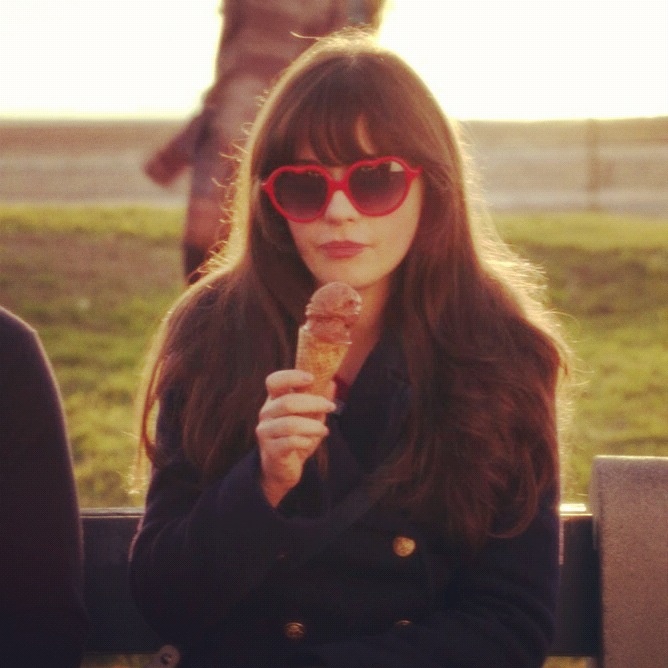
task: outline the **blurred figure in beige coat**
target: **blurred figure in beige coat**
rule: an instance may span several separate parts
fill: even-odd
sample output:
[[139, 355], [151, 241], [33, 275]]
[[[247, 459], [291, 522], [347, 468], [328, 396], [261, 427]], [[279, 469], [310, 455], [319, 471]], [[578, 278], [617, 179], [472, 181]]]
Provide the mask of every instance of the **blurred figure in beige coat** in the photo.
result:
[[199, 276], [198, 269], [208, 257], [210, 249], [228, 237], [229, 227], [224, 210], [227, 187], [233, 180], [237, 153], [257, 112], [260, 98], [276, 76], [318, 37], [350, 25], [366, 26], [371, 30], [378, 30], [385, 0], [224, 0], [221, 9], [223, 24], [216, 60], [215, 81], [204, 97], [201, 111], [172, 139], [149, 159], [145, 166], [145, 173], [156, 183], [167, 187], [188, 165], [192, 166], [191, 184], [183, 238], [183, 262], [186, 279], [193, 283]]

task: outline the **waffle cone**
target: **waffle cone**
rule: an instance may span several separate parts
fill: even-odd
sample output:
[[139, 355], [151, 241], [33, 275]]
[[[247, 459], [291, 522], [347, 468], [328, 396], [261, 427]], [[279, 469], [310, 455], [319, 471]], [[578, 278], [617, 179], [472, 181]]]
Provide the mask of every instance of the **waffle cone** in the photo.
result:
[[334, 377], [349, 348], [349, 342], [334, 343], [317, 338], [310, 330], [303, 326], [299, 330], [295, 368], [313, 373], [314, 381], [309, 391], [323, 396], [328, 396], [328, 390], [330, 382]]

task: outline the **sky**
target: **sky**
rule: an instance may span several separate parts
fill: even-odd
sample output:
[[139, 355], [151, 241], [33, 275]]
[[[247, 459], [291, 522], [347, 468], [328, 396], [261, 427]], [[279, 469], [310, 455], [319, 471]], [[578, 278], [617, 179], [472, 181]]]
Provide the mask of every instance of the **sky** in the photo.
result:
[[[379, 40], [402, 55], [431, 86], [446, 112], [456, 118], [506, 119], [603, 118], [668, 115], [668, 0], [390, 0]], [[193, 113], [212, 78], [215, 53], [220, 29], [219, 0], [2, 0], [0, 11], [0, 118], [159, 117], [181, 118]]]

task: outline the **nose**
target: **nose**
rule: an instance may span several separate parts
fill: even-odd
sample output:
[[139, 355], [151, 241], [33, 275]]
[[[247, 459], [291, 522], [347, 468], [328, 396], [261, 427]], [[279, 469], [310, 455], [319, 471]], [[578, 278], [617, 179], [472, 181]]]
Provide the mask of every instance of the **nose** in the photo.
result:
[[324, 213], [324, 217], [326, 221], [334, 224], [356, 219], [360, 214], [342, 189], [337, 189], [333, 194]]

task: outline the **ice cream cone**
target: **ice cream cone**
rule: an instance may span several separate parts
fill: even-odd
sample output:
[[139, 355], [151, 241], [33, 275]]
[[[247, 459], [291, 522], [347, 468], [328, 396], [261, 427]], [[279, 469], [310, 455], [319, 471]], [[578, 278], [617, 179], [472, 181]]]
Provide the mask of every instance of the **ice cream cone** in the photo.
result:
[[295, 368], [313, 373], [314, 380], [309, 392], [327, 397], [329, 386], [349, 348], [349, 342], [336, 343], [323, 340], [314, 335], [308, 327], [302, 326], [299, 330]]
[[[299, 328], [295, 368], [313, 373], [314, 380], [308, 392], [333, 399], [330, 393], [330, 385], [349, 349], [351, 342], [351, 329], [359, 316], [361, 305], [361, 298], [355, 290], [345, 283], [333, 282], [325, 285], [314, 292], [306, 308], [306, 322]], [[321, 474], [325, 476], [327, 468], [327, 457], [323, 447], [318, 447], [314, 454]], [[327, 418], [324, 413], [315, 417], [323, 422]]]

